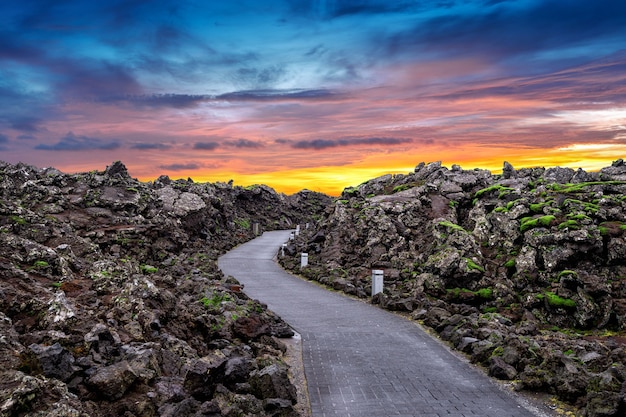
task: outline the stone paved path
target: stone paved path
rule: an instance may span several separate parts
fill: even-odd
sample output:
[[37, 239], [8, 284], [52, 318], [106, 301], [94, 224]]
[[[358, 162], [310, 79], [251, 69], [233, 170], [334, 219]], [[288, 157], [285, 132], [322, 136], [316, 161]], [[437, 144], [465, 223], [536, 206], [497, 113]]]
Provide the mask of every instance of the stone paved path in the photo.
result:
[[225, 274], [234, 276], [245, 285], [244, 291], [250, 296], [265, 303], [302, 335], [303, 359], [313, 417], [341, 416], [348, 417], [418, 416], [459, 417], [527, 417], [543, 415], [538, 411], [529, 411], [513, 396], [501, 390], [485, 375], [460, 359], [410, 321], [371, 305], [325, 290], [314, 284], [293, 276], [281, 269], [273, 260], [278, 248], [288, 239], [290, 231], [270, 232], [227, 253], [219, 259], [219, 266]]

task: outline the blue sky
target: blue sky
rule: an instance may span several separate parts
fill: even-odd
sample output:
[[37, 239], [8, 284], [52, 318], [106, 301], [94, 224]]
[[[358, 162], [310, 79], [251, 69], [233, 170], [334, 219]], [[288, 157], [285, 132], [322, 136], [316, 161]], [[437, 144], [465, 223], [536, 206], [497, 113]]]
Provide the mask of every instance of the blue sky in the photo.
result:
[[543, 0], [397, 1], [277, 1], [3, 1], [0, 8], [0, 159], [10, 162], [22, 161], [40, 166], [56, 166], [68, 172], [95, 169], [121, 158], [134, 175], [146, 180], [165, 174], [213, 181], [232, 178], [241, 183], [261, 182], [290, 191], [305, 187], [333, 192], [383, 172], [404, 172], [423, 160], [493, 168], [508, 160], [517, 165], [566, 165], [596, 168], [624, 155], [626, 128], [626, 1]]

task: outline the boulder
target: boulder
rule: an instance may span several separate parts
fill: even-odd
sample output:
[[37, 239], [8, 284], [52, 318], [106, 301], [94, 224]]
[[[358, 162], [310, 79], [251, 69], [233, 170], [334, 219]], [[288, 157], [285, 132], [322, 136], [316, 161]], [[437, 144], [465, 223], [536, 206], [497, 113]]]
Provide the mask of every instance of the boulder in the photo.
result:
[[512, 366], [505, 362], [501, 357], [494, 356], [490, 358], [489, 375], [502, 380], [514, 380], [518, 373], [516, 369]]
[[109, 400], [116, 400], [122, 398], [126, 392], [136, 380], [137, 376], [133, 371], [128, 361], [124, 360], [105, 367], [98, 368], [94, 374], [89, 377], [87, 383], [97, 395], [102, 396]]
[[253, 372], [251, 376], [250, 382], [254, 395], [262, 399], [280, 398], [290, 401], [294, 405], [297, 401], [297, 397], [295, 388], [290, 382], [286, 366], [281, 366], [277, 364], [273, 364], [262, 369]]
[[50, 346], [46, 346], [37, 344], [31, 344], [29, 347], [30, 351], [34, 354], [38, 361], [38, 365], [42, 370], [43, 374], [47, 377], [54, 378], [64, 381], [69, 381], [74, 373], [75, 372], [74, 365], [75, 360], [71, 353], [64, 348], [63, 348], [58, 342]]

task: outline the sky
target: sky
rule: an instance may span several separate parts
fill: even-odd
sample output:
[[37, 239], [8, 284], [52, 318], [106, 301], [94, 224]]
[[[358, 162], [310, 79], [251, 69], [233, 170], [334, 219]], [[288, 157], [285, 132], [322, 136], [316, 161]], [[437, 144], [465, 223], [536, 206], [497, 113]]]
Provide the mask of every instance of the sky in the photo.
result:
[[4, 0], [0, 3], [0, 161], [56, 168], [68, 173], [101, 170], [120, 159], [132, 176], [148, 182], [162, 175], [210, 182], [234, 180], [235, 185], [262, 183], [289, 194], [304, 188], [336, 195], [344, 188], [387, 173], [409, 173], [420, 162], [440, 161], [467, 169], [482, 168], [498, 172], [506, 160], [515, 167], [558, 166], [596, 170], [626, 156], [626, 2], [622, 0], [225, 0], [106, 1]]

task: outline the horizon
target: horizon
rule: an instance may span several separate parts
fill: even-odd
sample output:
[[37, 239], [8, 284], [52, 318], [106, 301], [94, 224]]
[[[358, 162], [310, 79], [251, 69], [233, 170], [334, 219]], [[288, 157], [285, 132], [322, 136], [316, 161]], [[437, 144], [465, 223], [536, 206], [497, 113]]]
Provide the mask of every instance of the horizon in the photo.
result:
[[626, 3], [620, 0], [604, 0], [600, 5], [584, 0], [470, 0], [389, 2], [382, 0], [285, 0], [218, 2], [159, 1], [152, 3], [116, 0], [102, 4], [72, 0], [60, 2], [7, 0], [0, 5], [0, 152], [0, 160], [54, 167], [64, 172], [86, 172], [121, 159], [134, 177], [146, 182], [163, 175], [203, 182], [234, 182], [238, 185], [265, 184], [281, 192], [292, 193], [305, 189], [338, 196], [343, 189], [388, 173], [407, 174], [421, 161], [442, 161], [443, 165], [499, 172], [505, 159], [516, 168], [563, 166], [595, 171], [626, 155]]
[[[412, 169], [402, 172], [383, 172], [373, 177], [363, 178], [357, 183], [348, 184], [339, 188], [335, 187], [328, 188], [335, 191], [331, 193], [319, 190], [315, 190], [308, 188], [298, 188], [292, 185], [284, 187], [275, 187], [268, 183], [260, 182], [238, 183], [233, 178], [225, 179], [209, 179], [205, 180], [189, 177], [185, 178], [168, 176], [172, 181], [181, 180], [187, 180], [191, 179], [194, 183], [227, 183], [233, 180], [232, 187], [245, 187], [257, 185], [266, 185], [278, 192], [288, 195], [292, 195], [305, 190], [313, 191], [325, 194], [331, 197], [339, 197], [346, 188], [356, 188], [360, 185], [369, 181], [385, 175], [407, 175], [414, 172], [415, 167], [421, 163], [427, 164], [440, 162], [445, 169], [451, 169], [453, 164], [446, 164], [441, 161], [419, 161]], [[113, 161], [108, 165], [83, 171], [69, 172], [59, 170], [67, 175], [73, 175], [96, 171], [103, 172], [115, 162], [121, 162], [127, 169], [130, 177], [137, 180], [142, 183], [151, 183], [155, 181], [162, 175], [168, 174], [161, 174], [153, 178], [140, 178], [134, 175], [122, 159], [117, 161]], [[569, 168], [574, 170], [581, 169], [587, 172], [597, 172], [601, 169], [610, 166], [621, 158], [619, 158], [594, 169], [586, 169], [582, 167], [562, 166], [516, 166], [511, 164], [515, 170], [539, 168], [540, 169], [547, 169], [559, 167], [564, 168]], [[500, 169], [490, 169], [478, 167], [465, 167], [458, 165], [465, 171], [469, 171], [477, 169], [489, 171], [493, 175], [500, 175], [503, 170], [503, 166], [505, 162], [510, 163], [509, 161], [502, 161]], [[51, 168], [58, 169], [57, 167], [51, 166], [36, 166], [36, 168], [41, 169]], [[21, 161], [17, 163], [25, 163]]]

